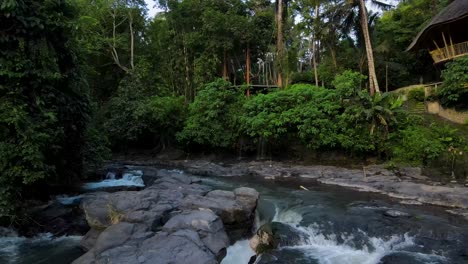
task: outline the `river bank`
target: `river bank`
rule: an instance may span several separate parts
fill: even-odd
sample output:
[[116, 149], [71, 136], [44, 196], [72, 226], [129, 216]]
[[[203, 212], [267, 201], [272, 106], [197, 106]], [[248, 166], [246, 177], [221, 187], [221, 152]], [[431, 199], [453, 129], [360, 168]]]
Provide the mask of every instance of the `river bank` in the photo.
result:
[[333, 185], [349, 188], [360, 191], [378, 193], [399, 199], [401, 204], [410, 204], [419, 205], [426, 204], [446, 207], [446, 211], [452, 214], [460, 215], [468, 219], [468, 188], [460, 184], [450, 183], [446, 184], [432, 180], [423, 174], [421, 168], [408, 167], [390, 170], [383, 165], [371, 165], [363, 167], [354, 166], [349, 168], [334, 166], [312, 165], [304, 165], [297, 162], [259, 161], [217, 162], [204, 159], [188, 160], [160, 160], [141, 157], [133, 160], [122, 160], [116, 159], [110, 163], [115, 164], [125, 164], [137, 166], [171, 167], [181, 169], [193, 175], [209, 176], [232, 177], [248, 175], [254, 177], [258, 177], [273, 181], [295, 177], [310, 179], [322, 184]]

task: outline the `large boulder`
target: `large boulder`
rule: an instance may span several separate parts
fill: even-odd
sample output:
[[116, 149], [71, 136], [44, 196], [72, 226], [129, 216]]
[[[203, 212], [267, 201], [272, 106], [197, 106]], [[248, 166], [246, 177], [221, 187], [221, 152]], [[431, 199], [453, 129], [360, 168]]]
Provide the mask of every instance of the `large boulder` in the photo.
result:
[[75, 261], [74, 264], [109, 263], [162, 263], [182, 263], [199, 264], [219, 263], [224, 257], [230, 242], [248, 234], [253, 224], [255, 210], [259, 196], [258, 192], [250, 188], [239, 188], [233, 191], [210, 190], [211, 188], [199, 184], [192, 178], [177, 171], [153, 171], [150, 175], [152, 184], [142, 191], [125, 191], [112, 193], [100, 192], [84, 194], [81, 205], [91, 229], [82, 240], [81, 245], [88, 252]]
[[88, 194], [83, 197], [82, 207], [89, 225], [94, 229], [102, 230], [113, 224], [121, 221], [125, 221], [133, 223], [141, 223], [150, 227], [154, 225], [160, 225], [161, 217], [177, 207], [185, 195], [177, 190], [161, 189], [150, 189], [152, 188], [137, 192], [128, 192], [106, 193], [101, 192]]
[[[205, 241], [207, 237], [201, 238], [199, 233], [191, 229], [184, 229], [172, 230], [175, 232], [151, 232], [145, 227], [139, 224], [121, 222], [105, 229], [99, 236], [94, 246], [85, 254], [73, 262], [73, 264], [123, 263], [130, 264], [160, 263], [163, 264], [175, 263], [200, 264], [217, 263], [225, 255], [216, 256], [213, 252], [215, 249], [215, 245], [208, 246]], [[223, 248], [229, 244], [222, 242]], [[181, 229], [184, 226], [188, 226], [184, 224], [180, 224]], [[194, 219], [195, 222], [204, 220]], [[219, 232], [223, 232], [222, 225]], [[174, 221], [180, 223], [180, 220]], [[176, 224], [171, 226], [175, 228]], [[218, 238], [217, 242], [221, 242]]]
[[184, 212], [171, 218], [164, 226], [162, 230], [169, 233], [182, 229], [190, 229], [198, 233], [202, 241], [220, 261], [226, 254], [226, 249], [229, 245], [229, 239], [224, 229], [223, 223], [219, 217], [210, 210], [199, 210], [197, 211], [192, 211]]
[[238, 240], [240, 238], [249, 235], [254, 219], [259, 193], [251, 188], [242, 187], [234, 190], [233, 192], [216, 190], [208, 193], [206, 196], [188, 195], [181, 203], [180, 208], [187, 210], [196, 210], [200, 208], [206, 208], [211, 210], [216, 214], [220, 216], [232, 241]]

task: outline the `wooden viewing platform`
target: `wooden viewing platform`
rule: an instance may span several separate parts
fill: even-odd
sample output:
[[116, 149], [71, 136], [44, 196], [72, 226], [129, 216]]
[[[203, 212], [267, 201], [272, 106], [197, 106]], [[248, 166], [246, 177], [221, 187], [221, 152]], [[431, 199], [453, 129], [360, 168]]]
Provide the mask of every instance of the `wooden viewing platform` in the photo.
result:
[[447, 46], [446, 46], [442, 48], [437, 47], [437, 49], [430, 51], [430, 53], [435, 63], [438, 63], [453, 59], [459, 57], [466, 55], [468, 55], [468, 41], [467, 41], [460, 43]]

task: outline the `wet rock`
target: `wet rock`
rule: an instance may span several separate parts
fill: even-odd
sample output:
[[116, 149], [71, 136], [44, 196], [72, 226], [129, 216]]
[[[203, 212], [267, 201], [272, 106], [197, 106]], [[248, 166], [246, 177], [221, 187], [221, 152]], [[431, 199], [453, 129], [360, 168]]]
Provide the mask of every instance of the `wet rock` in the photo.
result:
[[415, 258], [407, 254], [400, 254], [396, 253], [394, 254], [388, 255], [383, 257], [380, 261], [379, 264], [410, 264], [415, 263]]
[[115, 222], [123, 220], [133, 223], [141, 223], [151, 227], [156, 220], [158, 225], [163, 215], [178, 206], [184, 195], [176, 189], [172, 190], [165, 189], [161, 190], [149, 188], [142, 191], [136, 192], [98, 193], [94, 193], [85, 195], [81, 206], [85, 212], [86, 218], [90, 226], [101, 230], [111, 225]]
[[386, 216], [395, 218], [402, 217], [408, 217], [411, 215], [409, 214], [408, 213], [396, 210], [388, 210], [383, 213]]
[[3, 227], [0, 226], [0, 237], [17, 237], [18, 235], [18, 234], [14, 229]]
[[141, 249], [139, 250], [140, 254], [138, 258], [140, 263], [149, 264], [158, 259], [158, 263], [165, 264], [179, 263], [182, 264], [213, 264], [218, 263], [215, 256], [204, 245], [197, 232], [191, 230], [183, 229], [171, 234], [168, 234], [163, 232], [157, 234], [153, 237], [143, 241]]
[[80, 246], [86, 251], [89, 251], [95, 244], [97, 239], [101, 233], [101, 231], [94, 228], [91, 228], [82, 239], [80, 242]]
[[258, 254], [262, 254], [263, 252], [275, 249], [281, 246], [292, 246], [301, 244], [307, 236], [296, 229], [286, 224], [279, 222], [274, 222], [263, 225], [249, 241], [250, 247]]
[[232, 231], [228, 234], [247, 234], [252, 227], [255, 210], [259, 196], [258, 192], [250, 188], [239, 188], [232, 192], [218, 190], [212, 191], [209, 187], [195, 183], [192, 178], [177, 171], [159, 171], [151, 175], [154, 179], [152, 185], [141, 191], [127, 191], [111, 193], [101, 192], [84, 194], [81, 205], [87, 220], [92, 228], [84, 238], [81, 244], [88, 252], [75, 261], [74, 264], [95, 263], [153, 263], [157, 259], [159, 263], [192, 263], [196, 264], [217, 263], [223, 259], [231, 239], [235, 240], [240, 237], [228, 236], [226, 231]]
[[179, 214], [170, 219], [164, 226], [162, 230], [169, 233], [182, 229], [190, 229], [197, 232], [204, 243], [216, 257], [220, 260], [226, 255], [226, 249], [229, 245], [229, 239], [224, 229], [223, 223], [219, 217], [210, 210], [199, 210], [197, 211], [190, 211]]
[[54, 201], [44, 205], [35, 207], [29, 210], [29, 213], [32, 221], [23, 225], [19, 230], [22, 235], [31, 236], [41, 233], [51, 233], [57, 236], [64, 235], [83, 235], [90, 229], [81, 210], [76, 206], [66, 206], [56, 201]]
[[[245, 188], [239, 188], [231, 192], [219, 191], [210, 193], [205, 196], [188, 195], [181, 203], [180, 208], [187, 210], [196, 210], [200, 208], [207, 208], [211, 210], [216, 214], [220, 216], [232, 242], [249, 234], [253, 223], [255, 211], [259, 195], [254, 189], [243, 187]], [[234, 195], [235, 199], [231, 199]]]
[[182, 229], [172, 233], [162, 232], [156, 233], [148, 233], [138, 225], [127, 223], [119, 223], [108, 228], [100, 235], [96, 244], [91, 250], [73, 262], [73, 264], [108, 263], [144, 264], [157, 263], [165, 264], [176, 263], [213, 264], [218, 263], [214, 254], [207, 248], [197, 232], [187, 229]]

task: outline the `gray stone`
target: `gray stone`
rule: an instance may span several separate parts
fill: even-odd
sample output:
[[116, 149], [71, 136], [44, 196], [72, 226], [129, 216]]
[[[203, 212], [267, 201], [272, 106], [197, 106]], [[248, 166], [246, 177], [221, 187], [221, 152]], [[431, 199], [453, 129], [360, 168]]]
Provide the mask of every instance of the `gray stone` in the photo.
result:
[[80, 242], [80, 246], [86, 251], [89, 251], [95, 244], [97, 239], [101, 233], [101, 231], [94, 228], [91, 228], [82, 239]]
[[156, 259], [158, 264], [170, 264], [174, 263], [181, 264], [213, 264], [218, 263], [215, 258], [215, 257], [204, 245], [196, 231], [186, 230], [180, 230], [169, 235], [166, 233], [160, 233], [149, 239], [144, 241], [139, 251], [140, 255], [145, 261], [139, 263], [150, 264], [155, 263]]
[[192, 211], [184, 212], [171, 218], [163, 227], [163, 231], [169, 232], [173, 232], [180, 229], [191, 229], [197, 231], [203, 231], [213, 233], [215, 233], [223, 229], [223, 224], [218, 216], [210, 210], [200, 210], [196, 211]]
[[98, 254], [106, 250], [120, 245], [127, 241], [131, 237], [134, 228], [134, 224], [122, 222], [117, 224], [116, 224], [109, 227], [101, 233], [97, 239], [94, 247], [93, 248], [94, 254]]
[[241, 204], [234, 200], [228, 199], [223, 199], [219, 197], [208, 197], [189, 195], [182, 202], [180, 208], [185, 209], [196, 210], [202, 208], [210, 209], [222, 218], [223, 223], [227, 224], [231, 224], [240, 221], [238, 220], [245, 221], [245, 215]]
[[230, 191], [220, 190], [214, 190], [205, 195], [208, 197], [214, 197], [212, 198], [219, 197], [225, 199], [235, 199], [235, 195], [234, 192]]

